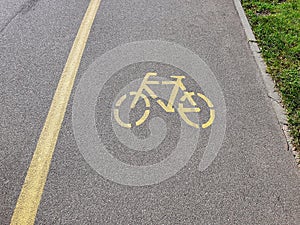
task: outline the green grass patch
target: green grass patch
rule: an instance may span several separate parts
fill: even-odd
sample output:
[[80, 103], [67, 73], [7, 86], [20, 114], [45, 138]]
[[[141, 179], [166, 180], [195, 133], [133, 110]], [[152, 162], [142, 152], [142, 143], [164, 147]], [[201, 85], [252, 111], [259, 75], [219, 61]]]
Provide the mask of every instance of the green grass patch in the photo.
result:
[[268, 67], [268, 72], [273, 78], [280, 93], [287, 112], [289, 127], [294, 140], [294, 144], [299, 151], [300, 149], [300, 66], [300, 0], [242, 0], [242, 4], [246, 13], [258, 42], [263, 57]]

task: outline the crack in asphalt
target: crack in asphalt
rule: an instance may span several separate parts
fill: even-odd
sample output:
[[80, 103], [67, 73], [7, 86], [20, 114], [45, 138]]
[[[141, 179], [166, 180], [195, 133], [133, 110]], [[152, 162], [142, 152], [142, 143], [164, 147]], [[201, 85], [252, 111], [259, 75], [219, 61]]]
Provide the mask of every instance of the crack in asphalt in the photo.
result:
[[37, 2], [41, 0], [29, 0], [28, 2], [24, 3], [16, 13], [11, 17], [9, 19], [4, 25], [1, 29], [0, 32], [0, 34], [4, 31], [11, 22], [20, 14], [24, 15], [30, 11], [37, 3]]
[[267, 96], [273, 101], [279, 104], [280, 105], [282, 105], [282, 103], [280, 99], [279, 100], [272, 96], [272, 95], [268, 93]]

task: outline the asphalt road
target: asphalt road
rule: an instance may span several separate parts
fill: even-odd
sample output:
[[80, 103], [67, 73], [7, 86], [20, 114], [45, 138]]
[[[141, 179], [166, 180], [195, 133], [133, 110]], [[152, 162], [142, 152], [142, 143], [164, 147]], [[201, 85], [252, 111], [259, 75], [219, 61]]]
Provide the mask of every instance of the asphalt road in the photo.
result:
[[[37, 224], [300, 224], [299, 173], [273, 109], [258, 68], [252, 55], [241, 23], [233, 2], [228, 0], [158, 0], [154, 1], [138, 0], [103, 0], [95, 18], [81, 62], [57, 142], [42, 197], [35, 220]], [[0, 17], [0, 65], [1, 69], [0, 84], [0, 120], [0, 224], [9, 224], [58, 83], [77, 32], [90, 1], [63, 0], [59, 1], [37, 0], [15, 2], [11, 0], [3, 0]], [[212, 126], [199, 132], [199, 136], [194, 136], [196, 130], [189, 130], [178, 113], [166, 113], [151, 99], [152, 124], [148, 122], [130, 130], [138, 140], [132, 138], [128, 144], [121, 143], [112, 113], [113, 104], [127, 86], [134, 92], [147, 72], [156, 72], [161, 79], [170, 80], [170, 75], [185, 75], [185, 85], [187, 89], [203, 93], [212, 99], [216, 110], [216, 118]], [[82, 116], [76, 129], [77, 115], [81, 113], [77, 106], [80, 90], [89, 97], [94, 89], [98, 89], [94, 111], [95, 128], [102, 142], [110, 154], [116, 159], [136, 167], [158, 163], [169, 157], [178, 145], [180, 154], [179, 164], [188, 159], [174, 175], [153, 184], [135, 186], [131, 184], [137, 181], [146, 183], [148, 174], [141, 174], [142, 180], [128, 176], [129, 184], [122, 183], [125, 177], [111, 165], [99, 173], [106, 161], [89, 162], [89, 158], [98, 158], [97, 153], [84, 153], [80, 145], [87, 137], [79, 131], [89, 129], [89, 114]], [[136, 62], [120, 69], [116, 65], [120, 62], [107, 59], [106, 64], [100, 64], [101, 56], [123, 44], [156, 39], [162, 43], [176, 43], [183, 52], [188, 49], [203, 60], [205, 73], [198, 72], [201, 85], [188, 70], [194, 66], [194, 61], [167, 52], [163, 57], [174, 62], [183, 62], [181, 68], [161, 61], [149, 60], [155, 52], [135, 49], [139, 54], [123, 56], [120, 48], [113, 55], [122, 58], [120, 66], [136, 56]], [[199, 172], [198, 167], [210, 142], [215, 146], [221, 139], [221, 145], [217, 155], [205, 170]], [[222, 111], [221, 95], [211, 96], [219, 87], [224, 98], [226, 109]], [[211, 141], [211, 133], [218, 132], [224, 128], [224, 141], [221, 135]], [[139, 108], [129, 116], [134, 120], [140, 115]], [[209, 116], [209, 109], [203, 103], [203, 117]], [[108, 76], [94, 79], [93, 75], [105, 72]], [[153, 149], [141, 140], [152, 140], [150, 144], [157, 144]], [[189, 159], [187, 155], [190, 148], [194, 148]], [[115, 70], [113, 74], [108, 74], [110, 66]], [[115, 180], [108, 177], [112, 173], [117, 176]], [[141, 147], [138, 151], [129, 146]], [[143, 42], [151, 47], [153, 43]], [[184, 140], [182, 134], [189, 134]], [[150, 138], [159, 138], [156, 142]], [[185, 141], [183, 145], [179, 144], [181, 140]]]

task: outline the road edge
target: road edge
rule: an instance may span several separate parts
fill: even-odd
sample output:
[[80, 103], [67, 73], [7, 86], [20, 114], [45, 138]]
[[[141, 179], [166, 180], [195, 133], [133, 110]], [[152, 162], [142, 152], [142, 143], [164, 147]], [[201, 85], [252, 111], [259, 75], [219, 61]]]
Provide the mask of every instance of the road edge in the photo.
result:
[[292, 138], [289, 132], [287, 119], [284, 107], [282, 103], [281, 96], [275, 88], [275, 84], [270, 75], [266, 72], [267, 66], [263, 59], [255, 37], [251, 27], [241, 3], [241, 0], [233, 0], [234, 4], [239, 16], [242, 25], [247, 38], [248, 43], [254, 57], [259, 70], [265, 85], [268, 97], [271, 99], [272, 108], [274, 109], [280, 127], [284, 134], [287, 144], [287, 151], [291, 151], [296, 161], [298, 168], [300, 168], [300, 153], [296, 151], [292, 143]]

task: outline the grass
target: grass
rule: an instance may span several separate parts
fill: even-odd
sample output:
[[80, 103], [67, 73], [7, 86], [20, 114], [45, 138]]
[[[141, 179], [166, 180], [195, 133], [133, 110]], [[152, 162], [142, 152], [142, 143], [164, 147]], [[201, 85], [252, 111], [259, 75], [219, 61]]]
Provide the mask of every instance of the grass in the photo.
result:
[[299, 152], [300, 150], [300, 67], [300, 0], [242, 0], [242, 4], [246, 13], [255, 35], [263, 57], [267, 65], [267, 71], [272, 77], [282, 97], [283, 103], [286, 109], [290, 132], [293, 138], [294, 145]]

